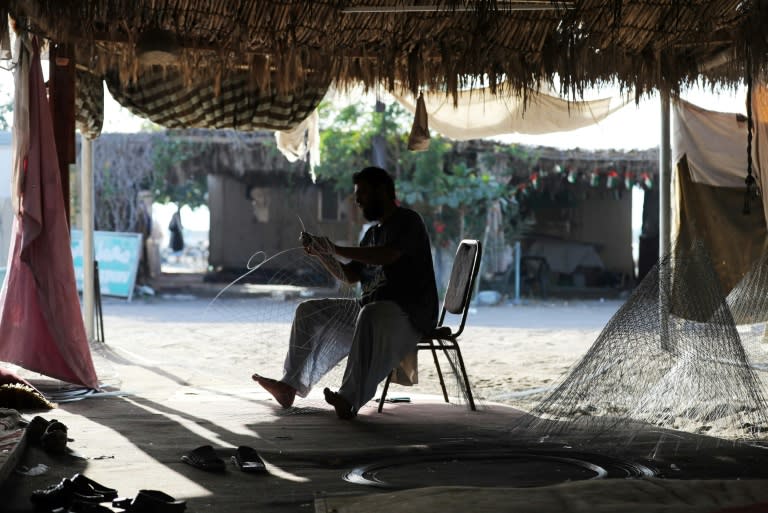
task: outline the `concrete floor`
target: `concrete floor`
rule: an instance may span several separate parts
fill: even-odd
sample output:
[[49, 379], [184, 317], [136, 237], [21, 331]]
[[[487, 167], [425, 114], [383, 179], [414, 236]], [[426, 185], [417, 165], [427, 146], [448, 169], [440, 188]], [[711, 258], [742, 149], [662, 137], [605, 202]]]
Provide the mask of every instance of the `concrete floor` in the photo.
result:
[[[627, 426], [603, 431], [552, 436], [524, 427], [525, 414], [511, 407], [487, 402], [475, 413], [460, 405], [445, 404], [439, 396], [418, 394], [422, 387], [392, 389], [389, 397], [408, 396], [411, 402], [386, 405], [383, 414], [370, 402], [353, 422], [340, 422], [317, 391], [288, 410], [279, 409], [274, 400], [239, 374], [248, 370], [234, 362], [221, 363], [214, 376], [202, 372], [216, 360], [215, 341], [206, 339], [209, 351], [205, 354], [190, 342], [193, 329], [185, 330], [183, 306], [172, 306], [164, 314], [156, 303], [145, 307], [173, 324], [151, 323], [120, 303], [114, 305], [122, 320], [107, 319], [107, 345], [98, 352], [99, 363], [114, 392], [60, 405], [42, 416], [60, 420], [69, 427], [70, 453], [56, 458], [31, 445], [18, 462], [27, 469], [43, 463], [50, 468], [38, 477], [12, 472], [0, 488], [0, 513], [31, 512], [30, 493], [79, 472], [132, 498], [141, 489], [158, 489], [185, 501], [192, 513], [279, 512], [471, 511], [506, 512], [657, 511], [667, 513], [714, 512], [724, 507], [768, 502], [768, 449], [762, 443], [740, 444], [708, 437]], [[181, 462], [182, 454], [204, 444], [212, 444], [228, 464], [223, 474], [207, 473]], [[267, 464], [268, 474], [252, 475], [241, 472], [228, 461], [239, 444], [257, 448]]]
[[[71, 454], [53, 457], [36, 447], [29, 447], [19, 463], [26, 467], [46, 464], [50, 470], [36, 477], [13, 473], [0, 490], [2, 513], [30, 512], [29, 493], [79, 472], [130, 497], [142, 489], [157, 489], [188, 501], [188, 511], [203, 513], [332, 511], [374, 511], [372, 504], [387, 505], [393, 491], [436, 486], [470, 486], [495, 498], [485, 504], [483, 511], [508, 511], [510, 501], [519, 503], [514, 511], [578, 511], [588, 497], [595, 509], [603, 500], [626, 501], [618, 511], [633, 511], [632, 505], [664, 504], [682, 507], [663, 511], [715, 511], [721, 506], [768, 501], [768, 450], [760, 446], [740, 445], [704, 437], [652, 431], [640, 433], [628, 444], [626, 433], [614, 432], [595, 441], [573, 432], [563, 439], [542, 440], [535, 432], [515, 429], [524, 414], [503, 405], [486, 405], [479, 413], [443, 403], [434, 396], [411, 395], [411, 403], [388, 404], [379, 415], [371, 403], [354, 422], [340, 422], [318, 396], [312, 396], [297, 408], [286, 411], [276, 408], [274, 401], [250, 388], [205, 389], [181, 386], [167, 387], [167, 377], [141, 367], [134, 367], [129, 380], [137, 379], [154, 384], [138, 395], [96, 397], [63, 405], [43, 416], [59, 419], [69, 426]], [[205, 444], [212, 444], [227, 464], [225, 473], [214, 474], [195, 469], [179, 460], [186, 451]], [[249, 475], [238, 470], [228, 459], [239, 444], [257, 448], [268, 465], [268, 475]], [[452, 499], [421, 503], [415, 510], [403, 505], [402, 511], [478, 511], [465, 490]], [[649, 477], [664, 484], [639, 493], [626, 477]], [[589, 490], [565, 488], [557, 483], [583, 480], [591, 482]], [[353, 497], [369, 495], [367, 504], [342, 508]], [[360, 485], [343, 478], [351, 473], [369, 483]], [[608, 470], [610, 474], [599, 480], [598, 467]], [[557, 506], [540, 501], [558, 496]], [[533, 488], [541, 492], [538, 501], [530, 498]], [[701, 479], [713, 480], [694, 486]]]

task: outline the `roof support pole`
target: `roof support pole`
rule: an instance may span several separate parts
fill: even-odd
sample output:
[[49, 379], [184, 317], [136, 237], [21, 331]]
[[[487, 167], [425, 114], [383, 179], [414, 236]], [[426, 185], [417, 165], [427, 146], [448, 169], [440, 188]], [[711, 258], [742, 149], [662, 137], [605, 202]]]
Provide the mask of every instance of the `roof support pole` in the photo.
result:
[[671, 265], [671, 260], [664, 260], [670, 254], [671, 248], [670, 234], [671, 230], [671, 168], [670, 115], [670, 93], [668, 87], [661, 87], [660, 92], [661, 117], [659, 159], [659, 264], [659, 284], [660, 336], [662, 349], [671, 350], [671, 344], [669, 330], [669, 295], [671, 291]]
[[661, 116], [659, 163], [659, 185], [660, 189], [659, 204], [659, 257], [662, 258], [669, 254], [671, 245], [670, 237], [671, 229], [671, 146], [670, 123], [670, 97], [669, 90], [661, 90], [660, 94], [661, 98]]
[[87, 340], [92, 343], [95, 339], [94, 321], [95, 303], [94, 249], [94, 201], [93, 190], [94, 186], [93, 175], [93, 155], [92, 140], [86, 137], [82, 137], [81, 154], [81, 202], [82, 226], [83, 274], [83, 293], [84, 321]]
[[71, 45], [57, 44], [52, 43], [49, 52], [49, 94], [55, 140], [58, 158], [67, 223], [70, 225], [70, 172], [69, 165], [75, 163], [75, 70], [74, 53]]

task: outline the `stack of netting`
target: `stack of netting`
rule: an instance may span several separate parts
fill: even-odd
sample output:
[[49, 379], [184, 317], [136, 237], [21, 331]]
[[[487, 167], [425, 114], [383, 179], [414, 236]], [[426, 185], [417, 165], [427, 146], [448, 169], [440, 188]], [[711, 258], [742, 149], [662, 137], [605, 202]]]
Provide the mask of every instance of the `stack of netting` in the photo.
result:
[[753, 265], [751, 269], [729, 293], [726, 299], [727, 304], [739, 329], [740, 335], [746, 352], [754, 368], [761, 370], [768, 370], [768, 340], [766, 336], [766, 328], [768, 324], [768, 264], [768, 253], [764, 253], [762, 257]]
[[733, 439], [754, 438], [768, 426], [768, 410], [761, 383], [744, 349], [729, 305], [736, 309], [738, 319], [744, 318], [747, 311], [754, 313], [757, 303], [766, 313], [765, 282], [768, 277], [764, 263], [727, 304], [704, 247], [697, 244], [689, 248], [676, 247], [671, 255], [661, 260], [608, 323], [587, 353], [564, 380], [532, 411], [531, 423], [541, 430], [560, 433], [573, 430], [612, 431], [636, 423]]

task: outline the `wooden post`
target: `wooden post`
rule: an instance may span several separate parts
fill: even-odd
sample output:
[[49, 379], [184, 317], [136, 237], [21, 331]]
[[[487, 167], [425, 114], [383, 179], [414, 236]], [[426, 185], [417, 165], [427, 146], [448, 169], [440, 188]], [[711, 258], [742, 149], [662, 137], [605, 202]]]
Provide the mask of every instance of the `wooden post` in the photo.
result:
[[69, 166], [76, 162], [75, 147], [75, 66], [73, 49], [71, 45], [52, 43], [49, 52], [49, 100], [51, 108], [54, 134], [57, 152], [67, 224], [70, 224], [70, 173]]

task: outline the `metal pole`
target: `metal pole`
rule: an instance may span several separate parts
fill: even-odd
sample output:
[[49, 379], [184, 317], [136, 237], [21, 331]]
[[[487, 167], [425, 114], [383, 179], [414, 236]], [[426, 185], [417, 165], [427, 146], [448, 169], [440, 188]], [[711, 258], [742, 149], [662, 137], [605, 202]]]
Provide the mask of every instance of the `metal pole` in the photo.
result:
[[521, 290], [520, 284], [521, 270], [521, 245], [520, 241], [516, 241], [514, 247], [514, 254], [515, 276], [515, 293], [514, 304], [520, 304], [521, 302], [520, 296]]
[[668, 87], [663, 87], [660, 91], [661, 118], [659, 177], [659, 303], [661, 348], [670, 351], [671, 345], [669, 329], [669, 294], [671, 290], [671, 260], [666, 258], [670, 255], [671, 247], [670, 235], [671, 231], [671, 168], [670, 115], [670, 96]]
[[86, 137], [82, 137], [81, 158], [82, 166], [81, 175], [81, 200], [83, 243], [83, 297], [84, 319], [86, 335], [89, 342], [95, 341], [94, 328], [95, 284], [94, 279], [94, 222], [93, 218], [94, 212], [93, 185], [93, 154], [92, 141]]
[[671, 153], [670, 130], [670, 97], [668, 89], [660, 91], [661, 101], [661, 131], [659, 171], [659, 184], [660, 188], [659, 205], [659, 257], [662, 258], [670, 252], [670, 237], [671, 229], [670, 225], [671, 213]]

